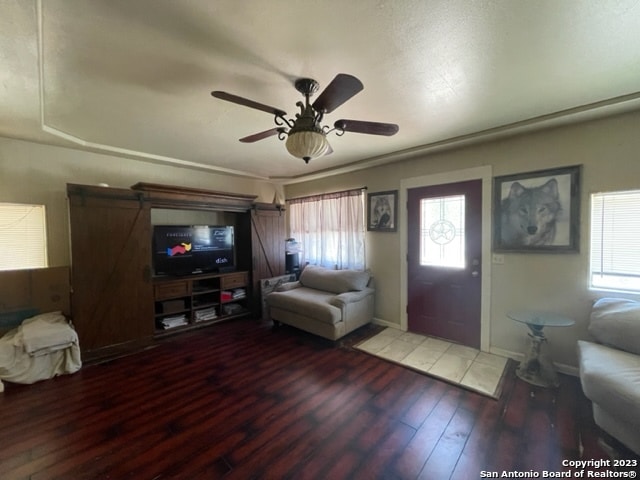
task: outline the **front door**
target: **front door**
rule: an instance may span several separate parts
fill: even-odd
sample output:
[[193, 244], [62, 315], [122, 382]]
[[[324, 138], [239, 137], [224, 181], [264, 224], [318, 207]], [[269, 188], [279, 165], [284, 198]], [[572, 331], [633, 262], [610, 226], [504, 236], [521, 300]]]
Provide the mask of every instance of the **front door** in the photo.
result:
[[481, 293], [482, 187], [481, 179], [462, 182], [408, 189], [408, 328], [411, 332], [438, 337], [475, 348], [480, 348]]

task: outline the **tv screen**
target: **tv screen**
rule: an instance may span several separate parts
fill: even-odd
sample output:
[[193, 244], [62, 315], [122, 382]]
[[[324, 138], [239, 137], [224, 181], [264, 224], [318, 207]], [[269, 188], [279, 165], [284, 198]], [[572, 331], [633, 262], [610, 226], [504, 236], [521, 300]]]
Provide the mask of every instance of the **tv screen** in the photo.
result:
[[233, 226], [197, 226], [155, 225], [153, 231], [153, 258], [155, 275], [185, 275], [197, 273], [218, 271], [222, 268], [234, 268], [234, 231]]

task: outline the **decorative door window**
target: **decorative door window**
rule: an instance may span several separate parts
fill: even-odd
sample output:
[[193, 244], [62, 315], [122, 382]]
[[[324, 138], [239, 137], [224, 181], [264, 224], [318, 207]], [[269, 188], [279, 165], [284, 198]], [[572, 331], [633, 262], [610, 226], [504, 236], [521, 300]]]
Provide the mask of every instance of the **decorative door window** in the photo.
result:
[[465, 195], [460, 195], [426, 198], [422, 199], [420, 205], [420, 264], [424, 266], [434, 266], [456, 268], [465, 268]]

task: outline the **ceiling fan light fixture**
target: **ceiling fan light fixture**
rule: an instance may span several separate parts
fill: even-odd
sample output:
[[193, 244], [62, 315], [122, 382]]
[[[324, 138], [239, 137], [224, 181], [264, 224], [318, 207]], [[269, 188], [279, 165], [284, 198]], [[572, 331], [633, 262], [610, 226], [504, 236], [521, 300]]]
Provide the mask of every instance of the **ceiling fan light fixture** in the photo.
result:
[[240, 139], [244, 143], [251, 143], [277, 135], [278, 139], [284, 141], [288, 151], [292, 156], [302, 159], [307, 163], [312, 159], [334, 152], [326, 137], [328, 133], [335, 132], [336, 136], [341, 136], [346, 132], [390, 136], [398, 133], [398, 126], [394, 124], [346, 119], [336, 121], [333, 128], [322, 124], [324, 115], [332, 112], [363, 89], [362, 82], [352, 75], [340, 73], [335, 77], [314, 102], [310, 104], [310, 97], [320, 89], [318, 82], [309, 78], [298, 78], [293, 86], [304, 96], [305, 102], [299, 101], [295, 104], [300, 108], [300, 113], [295, 114], [295, 119], [288, 117], [285, 111], [242, 97], [222, 91], [211, 91], [213, 97], [274, 115], [275, 127]]
[[313, 130], [304, 130], [302, 131], [290, 132], [285, 144], [288, 151], [294, 157], [302, 159], [307, 163], [312, 159], [316, 158], [325, 154], [329, 148], [329, 143], [324, 133]]

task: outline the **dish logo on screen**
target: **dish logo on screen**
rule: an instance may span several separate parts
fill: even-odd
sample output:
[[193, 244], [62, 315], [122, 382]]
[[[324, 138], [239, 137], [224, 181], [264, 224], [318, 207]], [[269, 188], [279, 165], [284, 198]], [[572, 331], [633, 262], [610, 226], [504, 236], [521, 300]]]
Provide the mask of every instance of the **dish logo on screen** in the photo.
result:
[[181, 243], [181, 244], [170, 247], [167, 248], [167, 256], [172, 257], [178, 255], [184, 254], [187, 252], [191, 251], [192, 247], [192, 243]]

